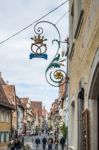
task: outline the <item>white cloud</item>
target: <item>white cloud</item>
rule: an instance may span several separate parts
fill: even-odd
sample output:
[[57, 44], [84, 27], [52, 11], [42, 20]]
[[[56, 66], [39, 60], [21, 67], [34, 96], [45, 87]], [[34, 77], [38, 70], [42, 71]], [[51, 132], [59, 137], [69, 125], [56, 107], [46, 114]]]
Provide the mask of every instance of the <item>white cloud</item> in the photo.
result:
[[[16, 88], [17, 95], [22, 97], [27, 96], [31, 98], [32, 99], [42, 100], [48, 109], [49, 111], [49, 107], [54, 100], [54, 99], [58, 97], [58, 88], [52, 87], [46, 82], [45, 75], [45, 71], [48, 65], [51, 61], [56, 52], [56, 47], [58, 46], [51, 45], [51, 41], [52, 39], [57, 37], [57, 33], [49, 25], [43, 25], [45, 33], [44, 31], [45, 36], [48, 40], [48, 60], [38, 59], [29, 60], [29, 58], [31, 43], [30, 37], [32, 37], [34, 32], [34, 28], [32, 25], [31, 27], [15, 37], [6, 42], [1, 45], [0, 46], [0, 70], [2, 73], [2, 75], [6, 81], [9, 81], [9, 84], [15, 84]], [[24, 0], [2, 0], [4, 1], [0, 1], [0, 20], [2, 20], [0, 23], [0, 41], [1, 41], [25, 27], [30, 24], [56, 7], [61, 4], [64, 0], [53, 0], [48, 1], [44, 0], [35, 0], [37, 1], [29, 0], [30, 1]], [[67, 4], [63, 6], [45, 18], [43, 19], [49, 21], [56, 23], [61, 16], [68, 10], [68, 2]], [[59, 29], [61, 36], [61, 40], [64, 40], [68, 34], [68, 15], [67, 15], [56, 25]]]

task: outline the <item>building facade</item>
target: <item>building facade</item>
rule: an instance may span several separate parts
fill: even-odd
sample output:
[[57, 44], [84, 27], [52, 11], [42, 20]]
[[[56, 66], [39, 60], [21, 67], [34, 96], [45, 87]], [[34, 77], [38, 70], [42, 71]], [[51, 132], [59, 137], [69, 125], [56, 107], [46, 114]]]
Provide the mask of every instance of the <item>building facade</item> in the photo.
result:
[[33, 127], [33, 114], [31, 102], [28, 98], [28, 102], [26, 106], [27, 112], [27, 131], [31, 133], [32, 133]]
[[34, 116], [32, 108], [31, 99], [30, 101], [28, 97], [23, 97], [25, 98], [21, 98], [21, 101], [25, 109], [24, 112], [24, 122], [25, 132], [28, 134], [34, 133], [33, 132], [34, 118]]
[[69, 53], [69, 79], [70, 77], [69, 86], [69, 149], [78, 150], [98, 150], [99, 148], [99, 1], [97, 0], [70, 0], [70, 11], [69, 15], [70, 27], [70, 36], [69, 40], [70, 44]]
[[21, 102], [20, 98], [17, 97], [17, 117], [18, 115], [17, 120], [18, 118], [17, 123], [18, 136], [22, 135], [24, 132], [24, 121], [23, 123], [24, 119], [24, 107]]
[[63, 83], [60, 87], [59, 85], [59, 94], [58, 98], [59, 104], [59, 113], [62, 119], [62, 121], [60, 125], [60, 127], [63, 123], [63, 121], [66, 125], [66, 119], [67, 115], [66, 108], [67, 103], [67, 99], [66, 99], [68, 95], [67, 94], [67, 82], [64, 82], [64, 79], [63, 81], [64, 85]]
[[52, 103], [50, 112], [51, 116], [50, 115], [51, 119], [51, 125], [54, 132], [58, 126], [59, 129], [59, 124], [61, 120], [60, 121], [61, 117], [59, 120], [60, 115], [59, 114], [58, 99], [54, 99], [56, 100]]
[[42, 102], [40, 101], [31, 101], [31, 104], [34, 117], [35, 118], [33, 126], [34, 126], [33, 129], [35, 133], [42, 129]]
[[11, 133], [12, 131], [12, 136], [14, 139], [17, 134], [17, 104], [16, 95], [15, 86], [13, 85], [5, 84], [4, 86], [3, 84], [3, 89], [7, 97], [9, 102], [14, 108], [14, 110], [12, 112], [12, 130]]
[[42, 109], [42, 129], [46, 131], [47, 131], [48, 127], [48, 113], [46, 109], [45, 108], [44, 106]]
[[0, 78], [0, 149], [2, 150], [5, 146], [6, 148], [11, 138], [12, 121], [12, 110], [14, 110], [14, 108], [9, 102], [5, 93], [3, 89], [3, 84], [5, 83], [1, 81], [3, 81], [1, 77]]

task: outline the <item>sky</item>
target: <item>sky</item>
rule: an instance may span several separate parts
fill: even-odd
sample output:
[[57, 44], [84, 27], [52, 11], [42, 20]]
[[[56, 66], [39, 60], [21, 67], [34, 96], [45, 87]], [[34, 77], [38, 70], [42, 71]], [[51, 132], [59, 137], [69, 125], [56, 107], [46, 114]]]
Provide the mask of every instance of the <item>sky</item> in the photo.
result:
[[[29, 97], [29, 99], [36, 101], [42, 101], [47, 110], [49, 111], [52, 103], [58, 96], [59, 92], [58, 94], [59, 89], [58, 87], [54, 87], [48, 84], [45, 78], [45, 71], [47, 67], [53, 58], [56, 52], [56, 45], [52, 45], [51, 41], [55, 38], [59, 37], [54, 27], [49, 24], [43, 24], [44, 30], [44, 37], [48, 39], [48, 46], [47, 48], [48, 60], [42, 59], [36, 59], [29, 60], [29, 56], [31, 52], [31, 44], [32, 42], [30, 38], [34, 36], [34, 25], [29, 28], [11, 39], [0, 45], [0, 71], [5, 81], [12, 85], [15, 85], [16, 93], [17, 96], [22, 97]], [[31, 0], [0, 0], [0, 42], [4, 40], [15, 33], [19, 31], [30, 24], [34, 22], [64, 2], [64, 0], [35, 0], [37, 1]], [[51, 22], [55, 24], [64, 14], [64, 13], [68, 11], [68, 3], [64, 3], [66, 4], [64, 5], [57, 10], [50, 14], [41, 21], [47, 21]], [[69, 25], [68, 12], [61, 21], [57, 23], [57, 27], [59, 30], [61, 36], [61, 40], [64, 41], [68, 36], [68, 23]], [[61, 44], [61, 49], [65, 46]]]

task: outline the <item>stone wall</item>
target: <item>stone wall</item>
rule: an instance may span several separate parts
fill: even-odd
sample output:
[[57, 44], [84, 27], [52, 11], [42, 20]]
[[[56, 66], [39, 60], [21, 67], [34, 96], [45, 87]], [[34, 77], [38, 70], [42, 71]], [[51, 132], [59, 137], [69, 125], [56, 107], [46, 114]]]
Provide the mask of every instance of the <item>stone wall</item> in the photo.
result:
[[[72, 133], [69, 133], [74, 135], [69, 135], [70, 139], [69, 140], [70, 145], [73, 146], [74, 146], [75, 150], [78, 150], [78, 107], [78, 99], [79, 85], [80, 81], [83, 81], [83, 85], [85, 90], [84, 105], [84, 109], [89, 107], [88, 102], [88, 86], [91, 69], [97, 50], [99, 46], [99, 1], [97, 0], [83, 0], [82, 7], [83, 11], [84, 11], [82, 20], [82, 24], [80, 29], [78, 37], [74, 38], [73, 37], [74, 47], [71, 42], [70, 40], [70, 57], [69, 55], [70, 60], [69, 67], [70, 87], [69, 92], [70, 90], [70, 99], [69, 97], [70, 102], [69, 106], [70, 112], [69, 122], [70, 126], [69, 132], [70, 132]], [[75, 18], [77, 15], [77, 7], [78, 6], [74, 7], [74, 32], [75, 30], [75, 25], [77, 28], [77, 18]], [[76, 5], [78, 0], [74, 0], [74, 6]], [[72, 106], [72, 101], [73, 97], [75, 97], [73, 101], [74, 105], [75, 106]], [[71, 10], [72, 8], [72, 4], [71, 6], [72, 1], [70, 1]], [[72, 112], [72, 107], [73, 107], [74, 112]], [[70, 27], [70, 33], [72, 29]], [[74, 119], [74, 124], [72, 124], [72, 123]], [[72, 130], [73, 131], [75, 132], [73, 134]], [[75, 33], [76, 32], [72, 33], [75, 34]], [[71, 54], [72, 52], [72, 56]]]

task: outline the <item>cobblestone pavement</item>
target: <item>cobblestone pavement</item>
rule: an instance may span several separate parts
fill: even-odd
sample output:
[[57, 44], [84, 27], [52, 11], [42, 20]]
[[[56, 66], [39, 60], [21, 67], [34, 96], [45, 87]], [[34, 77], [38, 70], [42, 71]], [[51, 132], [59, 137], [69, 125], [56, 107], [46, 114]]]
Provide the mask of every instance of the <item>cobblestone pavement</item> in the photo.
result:
[[7, 147], [4, 147], [0, 148], [0, 150], [8, 150], [8, 148]]
[[[36, 149], [35, 140], [37, 137], [38, 136], [26, 136], [24, 139], [24, 145], [28, 145], [27, 144], [30, 146], [31, 150], [43, 150], [42, 145], [42, 139], [45, 135], [47, 139], [49, 137], [45, 134], [41, 134], [43, 135], [39, 136], [40, 140], [41, 141], [38, 149]], [[61, 150], [60, 145], [59, 146], [58, 150]], [[46, 150], [48, 150], [48, 147], [46, 145]], [[53, 150], [55, 150], [54, 145], [53, 146]], [[66, 149], [67, 148], [63, 149], [66, 150]], [[52, 138], [53, 138], [53, 137], [52, 136]]]

